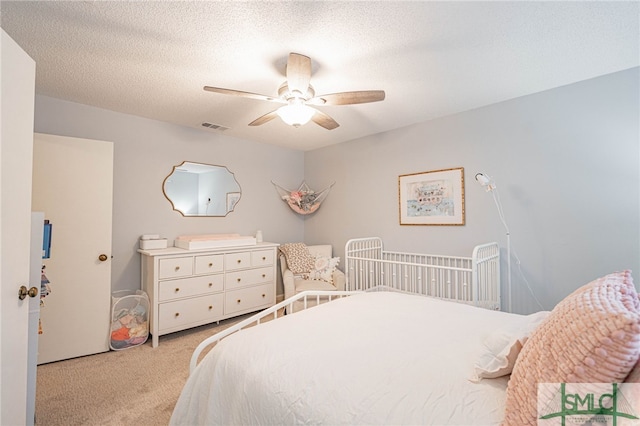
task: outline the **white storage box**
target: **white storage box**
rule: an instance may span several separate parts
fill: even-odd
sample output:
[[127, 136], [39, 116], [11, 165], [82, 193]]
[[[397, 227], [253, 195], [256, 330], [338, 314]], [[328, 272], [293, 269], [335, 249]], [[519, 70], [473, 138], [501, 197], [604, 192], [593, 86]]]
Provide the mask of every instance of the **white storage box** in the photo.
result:
[[145, 240], [141, 239], [140, 242], [140, 249], [146, 250], [151, 249], [163, 249], [168, 247], [168, 244], [167, 239], [147, 239]]

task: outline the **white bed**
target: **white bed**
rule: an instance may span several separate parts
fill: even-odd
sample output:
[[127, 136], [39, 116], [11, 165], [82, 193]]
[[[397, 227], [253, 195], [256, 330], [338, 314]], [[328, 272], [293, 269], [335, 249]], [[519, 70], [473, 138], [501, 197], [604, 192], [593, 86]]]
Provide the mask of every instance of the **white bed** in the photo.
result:
[[[171, 421], [172, 425], [237, 424], [369, 424], [492, 425], [519, 426], [538, 423], [540, 406], [549, 407], [559, 390], [539, 402], [538, 383], [640, 383], [640, 298], [634, 286], [630, 271], [620, 271], [599, 278], [578, 288], [557, 304], [551, 312], [542, 311], [529, 315], [518, 315], [430, 297], [394, 291], [342, 292], [303, 292], [203, 341], [194, 352], [191, 362], [191, 374], [176, 405]], [[271, 321], [264, 321], [293, 302], [302, 300], [304, 306], [315, 305], [321, 299], [329, 302]], [[640, 388], [625, 387], [629, 401], [639, 401]], [[216, 341], [216, 346], [197, 364], [201, 351]]]
[[503, 419], [508, 376], [474, 381], [474, 365], [486, 349], [484, 342], [490, 333], [508, 324], [523, 324], [528, 317], [422, 296], [385, 291], [360, 293], [236, 332], [220, 341], [193, 371], [176, 405], [171, 421], [173, 425], [232, 424], [433, 424], [443, 425], [500, 424]]

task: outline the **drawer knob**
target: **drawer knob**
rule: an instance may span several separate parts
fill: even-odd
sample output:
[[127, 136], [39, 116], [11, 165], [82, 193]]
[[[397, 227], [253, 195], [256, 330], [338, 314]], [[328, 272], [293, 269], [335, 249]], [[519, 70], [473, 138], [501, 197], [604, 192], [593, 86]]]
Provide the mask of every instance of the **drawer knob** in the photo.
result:
[[175, 292], [179, 292], [180, 288], [176, 288], [175, 291]]
[[241, 278], [237, 278], [237, 282], [241, 282]]
[[180, 270], [180, 266], [176, 266], [175, 269], [175, 271], [179, 271]]
[[211, 287], [212, 287], [213, 284], [211, 282], [208, 284], [210, 288]]
[[240, 259], [238, 259], [237, 262], [239, 264], [243, 261]]
[[175, 316], [176, 318], [179, 317], [180, 314], [178, 313], [179, 312], [175, 313]]
[[264, 298], [267, 296], [264, 294], [262, 294], [262, 297]]
[[241, 303], [241, 299], [238, 299], [237, 302], [238, 304]]
[[209, 263], [209, 267], [212, 267], [213, 265], [213, 263]]
[[266, 276], [266, 274], [262, 274], [262, 278], [265, 278]]
[[213, 306], [210, 305], [208, 309], [211, 310], [213, 309]]
[[266, 257], [263, 256], [262, 259], [264, 261], [266, 261]]

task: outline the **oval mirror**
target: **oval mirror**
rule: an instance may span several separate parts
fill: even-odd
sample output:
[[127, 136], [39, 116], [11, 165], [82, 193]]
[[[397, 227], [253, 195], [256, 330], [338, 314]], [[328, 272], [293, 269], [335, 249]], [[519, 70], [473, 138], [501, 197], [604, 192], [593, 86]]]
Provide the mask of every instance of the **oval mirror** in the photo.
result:
[[241, 189], [233, 174], [226, 167], [185, 161], [174, 167], [172, 171], [165, 179], [163, 183], [163, 193], [172, 205], [173, 209], [179, 212], [184, 216], [225, 216], [234, 209], [241, 196]]

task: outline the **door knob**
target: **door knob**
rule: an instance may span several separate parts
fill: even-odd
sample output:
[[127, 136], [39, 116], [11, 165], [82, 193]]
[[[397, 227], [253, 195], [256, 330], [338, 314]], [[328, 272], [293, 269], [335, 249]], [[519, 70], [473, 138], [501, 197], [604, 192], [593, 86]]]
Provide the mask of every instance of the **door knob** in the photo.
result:
[[27, 296], [27, 295], [32, 298], [36, 297], [38, 294], [38, 290], [36, 287], [32, 287], [28, 289], [27, 288], [27, 287], [23, 285], [19, 289], [18, 295], [19, 299], [20, 300], [24, 300]]
[[108, 256], [105, 254], [100, 254], [98, 258], [101, 262], [103, 262], [107, 260], [108, 260]]

